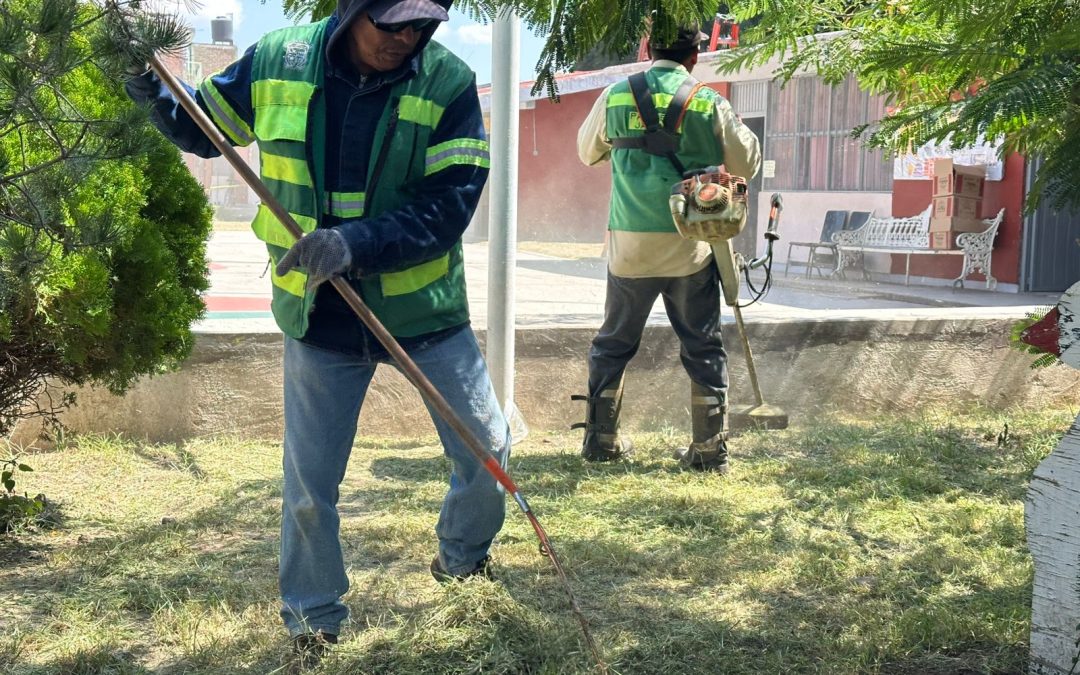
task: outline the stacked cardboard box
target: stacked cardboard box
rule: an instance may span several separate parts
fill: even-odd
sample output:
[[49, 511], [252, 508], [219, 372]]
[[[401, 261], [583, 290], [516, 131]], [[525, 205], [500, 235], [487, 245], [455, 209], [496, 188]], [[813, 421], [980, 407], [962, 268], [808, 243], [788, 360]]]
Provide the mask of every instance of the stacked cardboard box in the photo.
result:
[[956, 236], [964, 232], [978, 232], [985, 229], [985, 224], [980, 220], [982, 200], [985, 183], [985, 171], [983, 167], [960, 166], [953, 164], [952, 159], [939, 159], [932, 162], [932, 181], [933, 187], [931, 217], [929, 225], [930, 247], [937, 249], [956, 249]]

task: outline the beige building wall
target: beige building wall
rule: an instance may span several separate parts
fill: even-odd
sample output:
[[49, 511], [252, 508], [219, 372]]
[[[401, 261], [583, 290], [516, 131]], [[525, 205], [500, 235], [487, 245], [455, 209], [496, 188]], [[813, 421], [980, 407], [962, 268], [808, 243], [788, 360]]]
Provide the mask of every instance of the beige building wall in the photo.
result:
[[[775, 265], [787, 262], [789, 242], [813, 242], [819, 240], [825, 213], [830, 210], [871, 211], [874, 215], [886, 217], [891, 216], [892, 192], [814, 192], [782, 191], [784, 207], [780, 218], [779, 233], [781, 238], [774, 250]], [[764, 232], [767, 223], [770, 206], [771, 192], [762, 191], [757, 195], [759, 220], [757, 232]], [[808, 252], [805, 247], [798, 247], [791, 251], [793, 260], [805, 260]]]

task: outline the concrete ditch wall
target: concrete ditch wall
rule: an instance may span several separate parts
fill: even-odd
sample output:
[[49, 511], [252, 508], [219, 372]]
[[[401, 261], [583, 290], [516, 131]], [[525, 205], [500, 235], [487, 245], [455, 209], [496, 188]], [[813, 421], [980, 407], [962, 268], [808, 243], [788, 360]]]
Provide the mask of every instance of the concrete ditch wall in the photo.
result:
[[[996, 409], [1015, 406], [1080, 405], [1080, 373], [1064, 367], [1030, 370], [1031, 357], [1007, 347], [1011, 320], [964, 320], [843, 321], [756, 323], [747, 328], [766, 402], [786, 410], [794, 426], [828, 411], [899, 411], [925, 405], [979, 402]], [[119, 433], [153, 442], [178, 442], [194, 437], [223, 434], [259, 439], [279, 439], [282, 432], [281, 372], [282, 338], [277, 334], [201, 335], [191, 357], [179, 372], [142, 381], [122, 398], [97, 389], [79, 391], [79, 405], [64, 415], [64, 422], [75, 432]], [[594, 328], [544, 328], [518, 330], [516, 403], [533, 430], [561, 430], [584, 418], [584, 404], [568, 400], [571, 393], [585, 393], [587, 351]], [[628, 369], [623, 424], [630, 429], [673, 427], [689, 431], [689, 384], [678, 358], [678, 342], [669, 326], [648, 327], [641, 349]], [[403, 377], [391, 368], [379, 369], [360, 419], [361, 434], [394, 435], [404, 428], [417, 435], [435, 433], [417, 394]], [[723, 326], [729, 350], [733, 405], [752, 403], [753, 398], [735, 325]], [[26, 424], [16, 429], [12, 441], [25, 445], [34, 442], [37, 426]]]

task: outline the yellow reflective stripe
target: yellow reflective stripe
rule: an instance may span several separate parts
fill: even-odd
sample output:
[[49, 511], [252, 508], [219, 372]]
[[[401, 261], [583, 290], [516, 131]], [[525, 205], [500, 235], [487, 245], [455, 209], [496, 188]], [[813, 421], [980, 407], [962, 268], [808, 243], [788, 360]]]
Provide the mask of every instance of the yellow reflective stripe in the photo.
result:
[[296, 106], [302, 106], [306, 107], [315, 89], [315, 85], [309, 82], [301, 81], [267, 79], [254, 82], [252, 89], [252, 100], [253, 106], [279, 105]]
[[472, 138], [450, 140], [427, 149], [426, 158], [425, 177], [453, 165], [472, 165], [490, 169], [489, 145], [487, 141]]
[[252, 100], [255, 111], [255, 134], [261, 140], [291, 140], [303, 142], [306, 138], [308, 111], [309, 103], [316, 86], [310, 82], [267, 79], [255, 81], [252, 86]]
[[[290, 248], [296, 240], [280, 222], [270, 209], [263, 204], [260, 204], [251, 225], [253, 231], [261, 241], [285, 249]], [[316, 219], [293, 213], [289, 213], [304, 232], [310, 232], [317, 228]]]
[[325, 213], [336, 216], [350, 218], [364, 216], [366, 196], [365, 192], [330, 192], [326, 194], [324, 209]]
[[449, 253], [439, 258], [399, 272], [380, 274], [380, 281], [384, 296], [394, 296], [405, 295], [416, 291], [447, 275], [449, 267]]
[[[631, 107], [636, 108], [636, 103], [632, 93], [618, 93], [609, 95], [607, 103], [607, 108], [622, 107]], [[706, 98], [696, 97], [690, 100], [686, 109], [701, 113], [709, 113], [715, 106], [714, 102]], [[654, 106], [661, 113], [665, 112], [673, 97], [671, 94], [660, 93], [653, 95]]]
[[632, 93], [613, 93], [608, 95], [607, 104], [607, 108], [620, 107], [637, 107]]
[[363, 206], [358, 208], [338, 208], [332, 210], [327, 214], [342, 218], [361, 218], [364, 214], [364, 210]]
[[273, 285], [292, 295], [299, 297], [304, 298], [307, 279], [307, 275], [295, 269], [291, 270], [283, 276], [276, 275], [275, 265], [271, 264], [270, 268], [271, 272], [271, 280]]
[[306, 141], [306, 135], [308, 115], [306, 106], [296, 106], [273, 105], [255, 107], [255, 132], [257, 137], [262, 140], [289, 140], [302, 142]]
[[705, 114], [711, 113], [715, 108], [715, 102], [707, 99], [699, 98], [694, 98], [689, 103], [687, 110]]
[[203, 99], [217, 127], [235, 144], [239, 146], [246, 146], [255, 140], [254, 134], [246, 123], [225, 100], [209, 77], [199, 85], [199, 90], [203, 95]]
[[453, 148], [468, 148], [482, 151], [486, 153], [489, 149], [489, 144], [486, 140], [473, 138], [461, 138], [444, 142], [428, 148], [426, 154], [429, 159], [444, 152]]
[[312, 186], [312, 180], [305, 160], [298, 159], [272, 154], [264, 150], [261, 154], [262, 172], [263, 177], [303, 186], [308, 187]]
[[362, 205], [354, 206], [331, 203], [325, 212], [329, 215], [344, 218], [361, 218], [364, 214], [366, 208]]
[[401, 98], [399, 109], [399, 119], [435, 129], [444, 113], [444, 108], [432, 101], [418, 97], [405, 95]]

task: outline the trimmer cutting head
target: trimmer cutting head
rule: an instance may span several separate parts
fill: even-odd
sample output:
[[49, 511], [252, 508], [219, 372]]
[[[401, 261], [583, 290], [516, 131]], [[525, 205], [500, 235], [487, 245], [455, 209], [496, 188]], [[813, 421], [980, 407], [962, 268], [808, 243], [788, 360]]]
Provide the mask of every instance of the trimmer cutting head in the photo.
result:
[[729, 409], [728, 418], [729, 427], [732, 431], [765, 430], [776, 430], [788, 428], [789, 420], [787, 413], [778, 407], [767, 404], [762, 404], [755, 406], [737, 406]]

